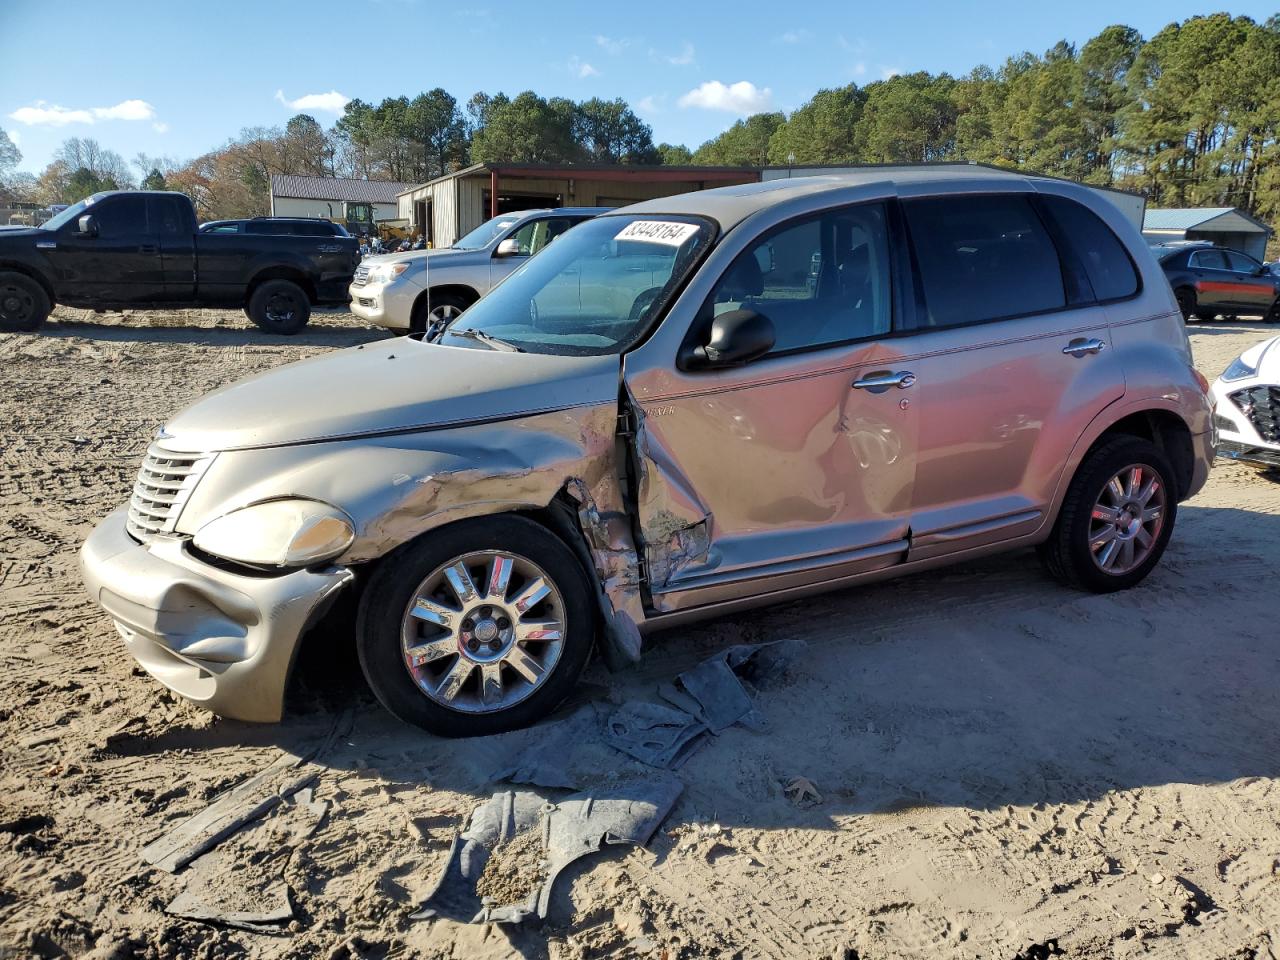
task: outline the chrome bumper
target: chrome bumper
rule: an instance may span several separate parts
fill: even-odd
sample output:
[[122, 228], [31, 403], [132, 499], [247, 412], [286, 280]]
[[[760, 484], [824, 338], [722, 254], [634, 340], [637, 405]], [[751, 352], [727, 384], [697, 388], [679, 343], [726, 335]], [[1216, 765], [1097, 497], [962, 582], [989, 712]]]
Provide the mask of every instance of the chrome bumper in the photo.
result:
[[349, 569], [296, 570], [277, 576], [243, 576], [210, 566], [188, 554], [179, 538], [158, 538], [143, 546], [125, 532], [126, 509], [109, 515], [97, 526], [81, 549], [81, 570], [90, 595], [112, 618], [129, 651], [147, 672], [177, 694], [223, 717], [270, 723], [281, 719], [286, 682], [301, 635], [334, 595], [354, 578]]

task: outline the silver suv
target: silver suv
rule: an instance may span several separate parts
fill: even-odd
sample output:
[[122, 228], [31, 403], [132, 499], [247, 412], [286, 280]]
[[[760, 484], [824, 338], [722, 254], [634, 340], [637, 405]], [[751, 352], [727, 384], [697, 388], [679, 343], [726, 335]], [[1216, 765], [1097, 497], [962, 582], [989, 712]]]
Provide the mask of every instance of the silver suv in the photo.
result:
[[532, 256], [576, 224], [612, 209], [605, 207], [576, 207], [523, 211], [494, 217], [456, 241], [452, 247], [404, 252], [366, 258], [356, 270], [349, 290], [352, 313], [368, 321], [395, 330], [422, 332], [430, 326], [452, 320]]
[[1194, 370], [1177, 302], [1139, 232], [1098, 192], [1060, 181], [965, 168], [807, 178], [717, 189], [644, 203], [580, 224], [435, 335], [372, 344], [303, 361], [216, 392], [176, 415], [152, 443], [130, 504], [105, 519], [82, 548], [85, 579], [142, 666], [169, 688], [228, 717], [275, 720], [299, 641], [343, 592], [359, 593], [354, 641], [370, 686], [395, 715], [443, 735], [476, 735], [529, 723], [565, 698], [594, 648], [615, 664], [638, 658], [643, 634], [669, 625], [1014, 549], [1036, 547], [1051, 574], [1082, 589], [1105, 592], [1137, 585], [1159, 561], [1173, 531], [1179, 503], [1205, 484], [1213, 450], [1206, 385]]

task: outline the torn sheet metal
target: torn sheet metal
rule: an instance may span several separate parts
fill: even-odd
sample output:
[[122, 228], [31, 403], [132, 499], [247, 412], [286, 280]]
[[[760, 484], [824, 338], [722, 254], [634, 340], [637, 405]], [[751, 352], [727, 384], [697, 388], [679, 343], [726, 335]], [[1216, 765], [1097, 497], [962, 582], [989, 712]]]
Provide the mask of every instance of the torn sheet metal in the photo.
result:
[[641, 531], [650, 582], [653, 587], [663, 587], [684, 570], [710, 563], [712, 514], [660, 439], [649, 427], [644, 409], [628, 392], [626, 399], [634, 426], [634, 458], [638, 475], [637, 497]]
[[[605, 843], [646, 844], [670, 811], [684, 787], [677, 779], [662, 778], [618, 783], [553, 802], [529, 791], [505, 791], [495, 794], [474, 812], [467, 829], [456, 838], [443, 872], [424, 904], [410, 919], [444, 918], [471, 923], [518, 923], [534, 915], [545, 919], [557, 877], [569, 864], [602, 848]], [[477, 884], [492, 889], [504, 886], [482, 881], [491, 858], [502, 856], [502, 844], [520, 845], [532, 840], [531, 855], [508, 861], [536, 874], [530, 883], [528, 877], [510, 877], [507, 889], [530, 891], [515, 903], [498, 903], [477, 893]]]
[[[584, 481], [575, 477], [566, 484], [565, 491], [577, 504], [578, 523], [587, 544], [598, 579], [598, 597], [611, 659], [610, 667], [639, 662], [642, 642], [638, 624], [644, 619], [638, 559], [631, 532], [630, 519], [621, 507], [621, 496], [617, 496], [618, 509], [604, 514]], [[606, 488], [616, 495], [616, 486]]]

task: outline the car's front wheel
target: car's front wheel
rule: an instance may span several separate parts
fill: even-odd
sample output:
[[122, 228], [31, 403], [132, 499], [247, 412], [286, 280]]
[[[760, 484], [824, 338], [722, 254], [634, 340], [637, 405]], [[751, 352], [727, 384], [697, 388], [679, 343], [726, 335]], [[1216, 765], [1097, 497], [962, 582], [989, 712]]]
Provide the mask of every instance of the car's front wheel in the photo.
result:
[[1153, 443], [1137, 437], [1121, 436], [1105, 442], [1089, 453], [1072, 480], [1050, 537], [1040, 548], [1040, 555], [1050, 573], [1067, 584], [1102, 593], [1129, 588], [1142, 581], [1158, 563], [1168, 543], [1176, 520], [1177, 506], [1172, 470], [1166, 457]]
[[19, 272], [0, 272], [0, 331], [32, 332], [38, 330], [47, 317], [51, 309], [50, 301], [42, 286], [30, 277]]
[[567, 545], [540, 525], [523, 517], [505, 516], [467, 520], [428, 534], [392, 553], [378, 565], [362, 597], [357, 626], [357, 646], [363, 671], [377, 698], [397, 717], [441, 736], [460, 737], [489, 734], [526, 726], [549, 712], [570, 693], [589, 657], [595, 624], [590, 588], [579, 562]]

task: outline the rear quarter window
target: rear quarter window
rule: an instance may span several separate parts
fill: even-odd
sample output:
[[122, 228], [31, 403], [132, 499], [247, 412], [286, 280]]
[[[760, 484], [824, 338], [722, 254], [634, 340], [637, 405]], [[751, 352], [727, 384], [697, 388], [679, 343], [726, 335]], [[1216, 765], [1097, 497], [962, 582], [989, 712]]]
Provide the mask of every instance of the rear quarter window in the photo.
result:
[[1078, 202], [1062, 197], [1047, 195], [1040, 198], [1050, 216], [1056, 221], [1062, 238], [1067, 242], [1083, 267], [1090, 282], [1096, 301], [1108, 301], [1126, 298], [1137, 293], [1140, 283], [1136, 269], [1124, 245], [1107, 225], [1097, 215]]
[[952, 196], [907, 200], [902, 203], [926, 305], [916, 327], [946, 327], [979, 323], [1049, 311], [1066, 306], [1065, 288], [1058, 252], [1027, 196], [1014, 194]]

